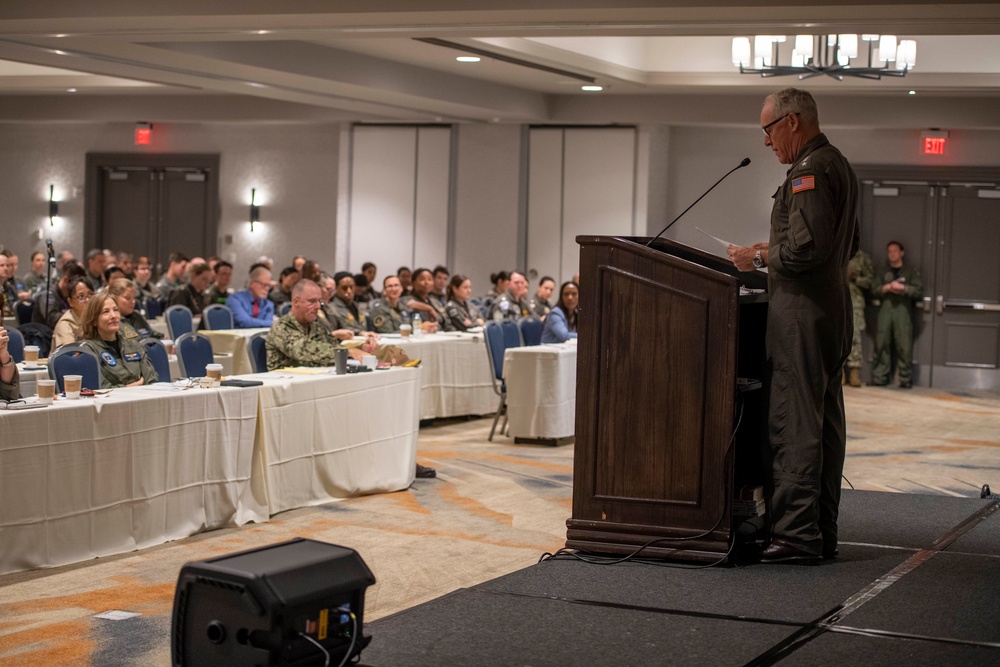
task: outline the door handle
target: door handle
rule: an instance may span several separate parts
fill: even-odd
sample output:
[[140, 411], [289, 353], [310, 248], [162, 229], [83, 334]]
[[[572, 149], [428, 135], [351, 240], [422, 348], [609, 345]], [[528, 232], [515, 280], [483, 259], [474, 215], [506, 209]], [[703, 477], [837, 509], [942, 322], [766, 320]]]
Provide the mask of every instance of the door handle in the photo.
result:
[[938, 296], [939, 303], [943, 303], [943, 307], [954, 308], [961, 308], [992, 312], [1000, 312], [1000, 304], [987, 303], [981, 302], [944, 302], [942, 296]]
[[932, 298], [928, 296], [927, 297], [923, 297], [922, 302], [918, 304], [918, 308], [919, 307], [926, 312], [930, 312], [932, 308]]
[[944, 314], [944, 299], [943, 295], [938, 295], [936, 299], [936, 314], [940, 316]]

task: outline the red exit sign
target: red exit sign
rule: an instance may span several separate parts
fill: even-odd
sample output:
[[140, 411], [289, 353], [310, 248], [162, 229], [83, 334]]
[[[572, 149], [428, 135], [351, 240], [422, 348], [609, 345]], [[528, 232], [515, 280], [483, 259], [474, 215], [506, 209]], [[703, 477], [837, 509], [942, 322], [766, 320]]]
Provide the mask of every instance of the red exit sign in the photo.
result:
[[927, 155], [943, 155], [945, 151], [946, 137], [923, 137], [923, 152]]

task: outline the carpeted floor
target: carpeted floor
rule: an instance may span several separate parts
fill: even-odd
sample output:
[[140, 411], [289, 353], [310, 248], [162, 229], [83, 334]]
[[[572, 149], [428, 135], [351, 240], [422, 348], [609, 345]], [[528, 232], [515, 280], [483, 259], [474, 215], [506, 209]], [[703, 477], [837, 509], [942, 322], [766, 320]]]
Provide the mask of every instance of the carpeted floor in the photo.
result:
[[[418, 461], [438, 468], [438, 479], [419, 480], [406, 492], [359, 498], [285, 513], [264, 524], [214, 531], [151, 549], [55, 569], [0, 576], [0, 665], [169, 665], [168, 632], [175, 580], [182, 563], [303, 536], [356, 548], [379, 580], [367, 593], [366, 622], [531, 566], [541, 554], [563, 546], [572, 493], [572, 447], [515, 446], [503, 436], [488, 444], [489, 419], [438, 424], [421, 429]], [[976, 497], [983, 482], [1000, 491], [1000, 397], [993, 395], [867, 388], [846, 390], [849, 436], [846, 476], [858, 489]], [[116, 610], [140, 614], [124, 620], [98, 619], [95, 614]], [[993, 537], [978, 538], [988, 546]]]

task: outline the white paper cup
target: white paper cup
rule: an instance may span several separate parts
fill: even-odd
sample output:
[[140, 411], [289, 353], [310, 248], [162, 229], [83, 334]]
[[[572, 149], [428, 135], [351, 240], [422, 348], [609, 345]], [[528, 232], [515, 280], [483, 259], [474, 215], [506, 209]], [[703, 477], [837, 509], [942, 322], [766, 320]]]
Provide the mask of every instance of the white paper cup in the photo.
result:
[[174, 341], [171, 339], [162, 339], [162, 343], [166, 349], [167, 355], [173, 355], [175, 352], [174, 345]]
[[39, 379], [36, 384], [36, 390], [39, 401], [37, 402], [44, 404], [52, 404], [54, 400], [56, 380], [46, 379]]
[[411, 325], [407, 324], [400, 324], [400, 332], [402, 337], [405, 338], [410, 336], [412, 329]]
[[79, 399], [82, 382], [82, 375], [63, 375], [63, 384], [66, 396], [69, 399]]
[[211, 388], [214, 383], [213, 379], [207, 376], [205, 377], [199, 378], [198, 383], [200, 388]]
[[223, 368], [222, 364], [215, 363], [211, 363], [206, 365], [206, 376], [211, 378], [215, 381], [220, 381], [222, 376]]
[[30, 365], [36, 365], [39, 357], [40, 348], [38, 346], [30, 345], [26, 345], [24, 348], [24, 362]]
[[365, 354], [362, 358], [362, 364], [366, 367], [371, 370], [375, 370], [377, 366], [378, 361], [375, 355]]

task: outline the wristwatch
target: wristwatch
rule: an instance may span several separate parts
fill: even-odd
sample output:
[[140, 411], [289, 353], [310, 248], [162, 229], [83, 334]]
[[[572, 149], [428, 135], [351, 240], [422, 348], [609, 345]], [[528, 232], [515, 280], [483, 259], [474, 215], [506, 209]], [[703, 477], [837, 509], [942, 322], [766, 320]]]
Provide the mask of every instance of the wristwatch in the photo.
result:
[[763, 268], [765, 265], [762, 255], [762, 251], [758, 249], [755, 253], [753, 259], [753, 266], [757, 269]]

